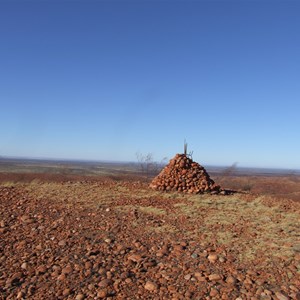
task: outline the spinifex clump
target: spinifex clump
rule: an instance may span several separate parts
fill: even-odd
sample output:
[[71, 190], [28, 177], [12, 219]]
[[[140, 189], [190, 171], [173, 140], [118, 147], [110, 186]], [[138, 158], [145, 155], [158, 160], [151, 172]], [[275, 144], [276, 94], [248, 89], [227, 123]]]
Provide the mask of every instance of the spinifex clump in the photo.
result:
[[193, 194], [202, 193], [209, 193], [216, 194], [222, 191], [219, 185], [216, 185], [214, 181], [210, 177], [203, 166], [195, 162], [185, 154], [177, 154], [174, 158], [170, 160], [169, 164], [161, 171], [159, 175], [154, 178], [150, 185], [150, 187], [157, 190], [166, 191], [176, 191], [189, 193]]

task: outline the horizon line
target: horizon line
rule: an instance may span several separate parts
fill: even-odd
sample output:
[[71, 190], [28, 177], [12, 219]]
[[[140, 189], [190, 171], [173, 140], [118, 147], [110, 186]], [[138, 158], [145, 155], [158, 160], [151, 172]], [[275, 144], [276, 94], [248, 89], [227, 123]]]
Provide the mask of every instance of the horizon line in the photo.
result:
[[[98, 163], [133, 163], [138, 164], [139, 162], [138, 161], [122, 160], [89, 159], [75, 158], [64, 158], [42, 157], [38, 157], [18, 156], [14, 156], [0, 155], [0, 161], [1, 159], [12, 160], [26, 160], [41, 161], [64, 162], [75, 162]], [[235, 167], [237, 169], [250, 169], [281, 170], [300, 172], [300, 168], [277, 167], [247, 166], [240, 165], [239, 167], [238, 163]], [[232, 167], [233, 164], [227, 164], [229, 165], [222, 164], [216, 165], [218, 164], [206, 164], [205, 163], [206, 167], [223, 168], [228, 168]], [[168, 165], [168, 162], [162, 164]], [[159, 163], [160, 162], [154, 161], [155, 163]]]

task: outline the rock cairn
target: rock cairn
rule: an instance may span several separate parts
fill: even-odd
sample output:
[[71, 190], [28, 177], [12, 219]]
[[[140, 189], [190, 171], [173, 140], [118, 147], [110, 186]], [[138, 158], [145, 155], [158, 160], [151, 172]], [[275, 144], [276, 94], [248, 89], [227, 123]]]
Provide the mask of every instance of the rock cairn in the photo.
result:
[[154, 178], [150, 185], [151, 188], [162, 191], [176, 191], [188, 193], [193, 194], [203, 193], [207, 193], [216, 194], [222, 192], [220, 186], [215, 184], [215, 183], [210, 177], [203, 166], [195, 162], [185, 154], [176, 154], [174, 158], [170, 160], [169, 164], [161, 171], [159, 175]]

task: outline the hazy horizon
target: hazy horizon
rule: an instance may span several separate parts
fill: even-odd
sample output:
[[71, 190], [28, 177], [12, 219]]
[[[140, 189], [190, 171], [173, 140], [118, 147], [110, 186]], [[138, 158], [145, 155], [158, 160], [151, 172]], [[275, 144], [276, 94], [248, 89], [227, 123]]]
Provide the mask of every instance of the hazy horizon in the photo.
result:
[[[73, 163], [80, 163], [95, 164], [99, 163], [108, 164], [136, 164], [138, 165], [142, 163], [136, 159], [131, 161], [127, 160], [120, 161], [118, 160], [105, 160], [97, 159], [99, 160], [77, 159], [62, 158], [40, 157], [30, 157], [8, 156], [0, 156], [0, 161], [2, 159], [6, 161], [17, 161], [24, 162], [28, 161], [32, 162], [33, 161], [38, 163], [40, 162], [61, 163], [63, 162], [72, 164]], [[219, 169], [233, 168], [237, 170], [239, 169], [260, 170], [268, 170], [292, 172], [300, 173], [300, 169], [294, 168], [279, 168], [273, 167], [251, 166], [247, 166], [239, 165], [238, 163], [234, 163], [229, 165], [221, 165], [209, 164], [209, 165], [201, 163], [201, 161], [197, 161], [192, 159], [201, 165], [205, 166], [207, 168], [221, 168]], [[174, 156], [170, 157], [163, 161], [157, 161], [153, 160], [153, 163], [158, 163], [164, 165], [168, 164], [169, 162]]]
[[188, 143], [188, 152], [193, 150], [193, 159], [204, 165], [229, 166], [236, 162], [242, 167], [300, 169], [299, 113], [300, 109], [300, 1], [294, 1], [144, 1], [36, 1], [0, 1], [0, 84], [0, 156], [26, 157], [79, 160], [136, 161], [136, 151], [143, 154], [152, 153], [155, 161], [182, 153], [184, 138]]

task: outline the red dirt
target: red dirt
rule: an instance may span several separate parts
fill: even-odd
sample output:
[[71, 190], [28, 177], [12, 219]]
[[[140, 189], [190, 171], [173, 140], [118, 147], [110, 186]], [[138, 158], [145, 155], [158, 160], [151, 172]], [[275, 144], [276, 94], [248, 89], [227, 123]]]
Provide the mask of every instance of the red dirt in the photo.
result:
[[[28, 175], [20, 183], [0, 184], [0, 299], [186, 299], [300, 299], [300, 248], [294, 248], [289, 239], [295, 236], [294, 245], [299, 244], [299, 227], [286, 223], [285, 214], [296, 219], [300, 211], [300, 204], [286, 200], [279, 203], [268, 197], [259, 202], [256, 197], [250, 195], [228, 196], [194, 196], [156, 192], [149, 190], [146, 182], [117, 180], [105, 178], [90, 180], [78, 177], [66, 180], [61, 177]], [[274, 250], [269, 234], [278, 235], [278, 245], [285, 248]], [[268, 248], [256, 248], [253, 256], [247, 256], [249, 248], [253, 249], [255, 243]], [[267, 228], [262, 232], [261, 220], [267, 225], [271, 223], [281, 228]], [[217, 233], [230, 233], [228, 240], [217, 239]], [[259, 222], [243, 211], [252, 208]], [[218, 220], [212, 222], [217, 215]]]

